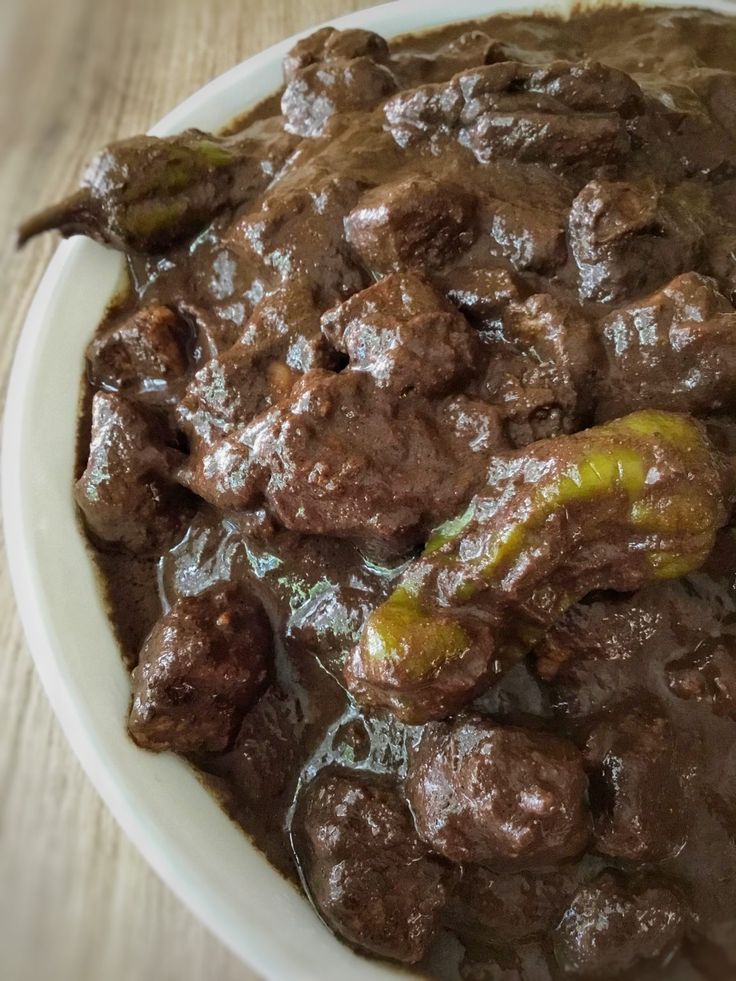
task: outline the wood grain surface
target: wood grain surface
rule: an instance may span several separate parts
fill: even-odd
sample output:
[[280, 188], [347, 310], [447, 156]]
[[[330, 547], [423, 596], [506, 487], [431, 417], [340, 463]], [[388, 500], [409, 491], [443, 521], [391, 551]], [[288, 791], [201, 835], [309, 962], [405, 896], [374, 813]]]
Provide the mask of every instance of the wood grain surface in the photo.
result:
[[[320, 21], [371, 5], [367, 0], [0, 0], [0, 299], [3, 315], [0, 337], [0, 374], [3, 402], [14, 349], [29, 302], [56, 243], [49, 236], [16, 253], [12, 231], [23, 216], [71, 191], [90, 153], [109, 140], [145, 130], [165, 112], [217, 74], [269, 44]], [[0, 564], [0, 979], [10, 981], [247, 981], [256, 976], [224, 949], [165, 888], [118, 829], [74, 759], [46, 701], [22, 637], [4, 559]]]

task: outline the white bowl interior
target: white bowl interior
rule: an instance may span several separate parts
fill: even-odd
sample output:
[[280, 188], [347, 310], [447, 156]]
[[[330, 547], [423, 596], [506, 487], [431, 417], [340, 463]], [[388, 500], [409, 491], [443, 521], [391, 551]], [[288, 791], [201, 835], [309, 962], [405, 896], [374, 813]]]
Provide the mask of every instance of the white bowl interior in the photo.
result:
[[[358, 957], [333, 938], [297, 891], [277, 874], [204, 789], [188, 766], [174, 756], [143, 753], [128, 740], [124, 723], [129, 701], [129, 681], [101, 600], [93, 566], [78, 527], [71, 493], [79, 390], [85, 348], [121, 278], [121, 257], [86, 240], [76, 239], [60, 245], [37, 292], [19, 342], [6, 405], [3, 464], [3, 510], [11, 574], [26, 635], [46, 691], [69, 740], [93, 783], [123, 828], [167, 884], [237, 954], [268, 978], [372, 981], [404, 974], [398, 969]], [[244, 62], [210, 83], [166, 116], [151, 132], [164, 136], [189, 126], [217, 129], [277, 88], [281, 81], [281, 58], [296, 39], [291, 38]], [[510, 11], [569, 10], [569, 3], [481, 0], [399, 0], [330, 22], [341, 27], [362, 26], [389, 36], [446, 22]], [[690, 0], [686, 5], [734, 13], [732, 0]]]

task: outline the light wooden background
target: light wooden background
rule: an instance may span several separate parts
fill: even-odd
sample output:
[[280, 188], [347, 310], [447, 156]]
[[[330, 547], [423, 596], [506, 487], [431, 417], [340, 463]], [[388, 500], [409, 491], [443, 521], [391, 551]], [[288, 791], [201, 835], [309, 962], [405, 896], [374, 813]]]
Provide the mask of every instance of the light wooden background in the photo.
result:
[[[27, 307], [55, 244], [50, 237], [16, 254], [11, 231], [23, 216], [71, 190], [88, 156], [108, 140], [139, 132], [212, 77], [265, 46], [320, 21], [370, 5], [369, 0], [0, 0], [0, 375], [3, 402], [12, 355]], [[40, 688], [18, 624], [4, 558], [0, 562], [0, 980], [11, 981], [251, 981], [256, 976], [221, 947], [163, 886], [119, 831], [70, 752]]]

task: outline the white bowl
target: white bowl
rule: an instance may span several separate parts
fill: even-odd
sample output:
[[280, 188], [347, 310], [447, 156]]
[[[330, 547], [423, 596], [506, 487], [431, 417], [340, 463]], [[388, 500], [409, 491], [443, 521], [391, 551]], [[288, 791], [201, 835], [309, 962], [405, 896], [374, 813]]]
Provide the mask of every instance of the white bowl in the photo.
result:
[[[229, 948], [269, 979], [374, 981], [404, 972], [357, 956], [330, 935], [301, 895], [274, 870], [238, 828], [232, 824], [186, 764], [172, 755], [152, 755], [136, 749], [125, 733], [130, 687], [77, 522], [71, 493], [79, 390], [86, 346], [121, 278], [121, 257], [79, 237], [60, 245], [39, 287], [22, 332], [11, 377], [5, 416], [2, 485], [5, 532], [13, 584], [27, 640], [48, 696], [66, 734], [87, 773], [119, 823], [165, 882]], [[190, 126], [217, 129], [279, 87], [282, 57], [297, 38], [275, 45], [215, 79], [165, 117], [151, 132], [165, 136]], [[567, 11], [568, 3], [506, 0], [400, 0], [332, 21], [338, 27], [366, 27], [388, 36], [456, 20], [531, 9]], [[687, 5], [734, 13], [732, 0], [688, 0]]]

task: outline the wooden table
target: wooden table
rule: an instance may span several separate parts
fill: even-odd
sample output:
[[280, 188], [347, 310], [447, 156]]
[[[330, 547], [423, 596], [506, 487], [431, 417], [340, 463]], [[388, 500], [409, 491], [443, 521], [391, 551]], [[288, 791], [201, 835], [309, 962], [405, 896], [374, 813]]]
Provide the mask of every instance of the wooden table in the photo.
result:
[[[370, 0], [0, 0], [0, 267], [3, 327], [0, 337], [0, 373], [4, 393], [12, 356], [27, 307], [56, 242], [49, 236], [16, 254], [11, 231], [23, 216], [71, 191], [89, 155], [109, 140], [143, 131], [165, 112], [217, 74], [269, 44], [320, 21], [370, 5]], [[0, 978], [7, 981], [243, 981], [256, 976], [227, 952], [174, 898], [123, 836], [71, 754], [40, 687], [17, 620], [5, 561], [0, 564]]]

